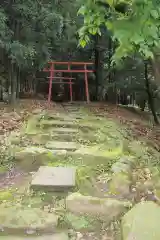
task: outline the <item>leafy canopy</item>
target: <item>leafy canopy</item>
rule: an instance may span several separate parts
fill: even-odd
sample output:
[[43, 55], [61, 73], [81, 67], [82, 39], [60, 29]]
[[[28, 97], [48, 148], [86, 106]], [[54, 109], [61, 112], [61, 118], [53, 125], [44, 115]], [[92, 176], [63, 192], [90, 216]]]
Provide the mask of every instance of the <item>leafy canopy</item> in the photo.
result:
[[[57, 58], [56, 52], [58, 56], [62, 52], [61, 45], [65, 50], [70, 47], [77, 46], [77, 39], [75, 39], [75, 33], [77, 30], [74, 25], [76, 25], [72, 21], [76, 18], [77, 8], [75, 1], [58, 0], [54, 1], [49, 0], [45, 1], [41, 0], [37, 1], [38, 0], [18, 0], [12, 1], [8, 5], [5, 0], [2, 0], [0, 11], [0, 49], [3, 49], [7, 57], [13, 61], [18, 66], [22, 69], [24, 68], [29, 69], [37, 69], [42, 67], [49, 59], [53, 58]], [[72, 5], [72, 11], [68, 12], [70, 11]]]
[[[133, 55], [138, 52], [140, 56], [144, 59], [148, 59], [153, 58], [155, 53], [159, 50], [160, 46], [160, 1], [156, 0], [133, 0], [127, 1], [117, 0], [87, 0], [80, 9], [78, 13], [84, 16], [84, 23], [83, 27], [79, 30], [80, 44], [83, 47], [89, 42], [90, 38], [89, 39], [90, 34], [94, 35], [97, 34], [101, 35], [101, 28], [105, 26], [107, 30], [113, 32], [113, 38], [117, 43], [118, 46], [113, 57], [113, 61], [118, 62], [129, 55]], [[121, 6], [125, 7], [126, 12], [119, 12]], [[118, 4], [120, 6], [118, 10], [117, 9]]]

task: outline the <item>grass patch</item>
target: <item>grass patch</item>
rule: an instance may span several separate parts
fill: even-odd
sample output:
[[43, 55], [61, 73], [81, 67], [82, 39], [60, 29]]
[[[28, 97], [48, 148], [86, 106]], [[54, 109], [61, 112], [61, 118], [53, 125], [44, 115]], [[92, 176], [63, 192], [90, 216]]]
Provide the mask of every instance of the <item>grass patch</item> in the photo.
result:
[[11, 190], [1, 190], [0, 193], [0, 202], [12, 200], [14, 197], [14, 196]]

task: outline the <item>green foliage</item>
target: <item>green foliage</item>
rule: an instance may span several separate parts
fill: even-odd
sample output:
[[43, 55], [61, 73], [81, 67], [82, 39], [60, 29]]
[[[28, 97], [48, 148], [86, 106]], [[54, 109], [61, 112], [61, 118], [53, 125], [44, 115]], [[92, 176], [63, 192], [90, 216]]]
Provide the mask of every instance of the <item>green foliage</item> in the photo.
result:
[[81, 28], [79, 33], [80, 37], [80, 44], [84, 47], [88, 43], [89, 39], [88, 34], [100, 34], [101, 26], [106, 26], [107, 29], [113, 33], [113, 39], [118, 42], [118, 46], [114, 55], [113, 60], [117, 62], [130, 55], [134, 55], [136, 51], [145, 59], [152, 59], [154, 56], [154, 54], [160, 46], [159, 36], [160, 19], [159, 2], [155, 5], [155, 1], [149, 0], [148, 1], [144, 0], [140, 1], [134, 0], [128, 2], [129, 6], [124, 14], [120, 13], [116, 11], [116, 5], [122, 1], [114, 1], [105, 1], [111, 6], [107, 9], [103, 6], [99, 5], [99, 2], [105, 2], [96, 0], [91, 8], [90, 1], [88, 0], [86, 4], [81, 8], [79, 12], [84, 16], [84, 26]]
[[0, 46], [1, 48], [6, 47], [8, 46], [6, 44], [7, 42], [10, 38], [11, 36], [11, 32], [7, 25], [7, 20], [8, 20], [4, 10], [2, 9], [0, 9], [0, 20], [1, 18], [0, 25]]
[[[62, 1], [62, 4], [58, 1], [49, 1], [45, 2], [41, 0], [41, 1], [30, 0], [26, 1], [22, 0], [17, 0], [5, 6], [5, 4], [1, 6], [0, 15], [1, 22], [0, 25], [0, 47], [4, 49], [9, 58], [14, 62], [21, 68], [33, 69], [34, 67], [39, 68], [43, 67], [49, 59], [56, 55], [55, 48], [61, 46], [61, 44], [65, 44], [65, 49], [68, 45], [77, 46], [77, 41], [75, 37], [76, 27], [75, 22], [73, 22], [73, 18], [76, 17], [77, 8], [75, 3], [71, 0], [68, 2]], [[66, 14], [67, 9], [71, 9], [72, 5], [72, 9], [71, 13]], [[66, 37], [68, 40], [66, 43]]]
[[105, 9], [101, 8], [98, 9], [95, 0], [94, 2], [89, 0], [79, 9], [78, 14], [80, 14], [84, 16], [84, 23], [83, 27], [79, 30], [80, 44], [83, 47], [87, 46], [86, 45], [90, 40], [89, 35], [95, 35], [98, 33], [100, 36], [101, 34], [100, 27], [101, 25], [104, 21]]

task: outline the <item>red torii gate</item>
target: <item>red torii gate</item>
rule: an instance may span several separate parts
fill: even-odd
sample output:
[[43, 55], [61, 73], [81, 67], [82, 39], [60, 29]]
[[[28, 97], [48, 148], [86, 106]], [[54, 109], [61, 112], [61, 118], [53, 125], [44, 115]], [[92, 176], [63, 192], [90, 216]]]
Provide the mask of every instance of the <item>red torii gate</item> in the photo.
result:
[[[53, 78], [58, 78], [53, 75], [57, 72], [68, 73], [84, 73], [85, 75], [85, 81], [86, 99], [88, 104], [90, 100], [89, 97], [88, 80], [87, 72], [88, 73], [94, 72], [94, 70], [87, 70], [87, 66], [89, 65], [93, 65], [93, 63], [91, 62], [58, 62], [52, 61], [47, 63], [51, 66], [47, 69], [45, 67], [44, 71], [46, 72], [50, 72], [49, 81], [49, 86], [48, 101], [48, 105], [51, 101], [52, 85]], [[67, 65], [68, 67], [68, 69], [66, 70], [57, 70], [55, 67], [55, 65]], [[72, 70], [71, 67], [73, 65], [82, 66], [85, 68], [81, 70]], [[71, 78], [66, 78], [69, 80], [70, 80], [68, 84], [70, 85], [70, 91], [71, 89], [72, 83]], [[58, 77], [61, 78], [63, 79], [63, 77]], [[59, 83], [61, 83], [60, 81]]]
[[[54, 80], [54, 84], [68, 84], [69, 86], [70, 95], [70, 99], [71, 103], [73, 99], [73, 94], [72, 85], [75, 84], [71, 81], [76, 79], [72, 77], [52, 77], [55, 79], [60, 79], [58, 80], [64, 79], [65, 80], [69, 80], [69, 82], [63, 82], [65, 81], [61, 82], [57, 81], [56, 83]], [[49, 78], [51, 77], [46, 77]]]

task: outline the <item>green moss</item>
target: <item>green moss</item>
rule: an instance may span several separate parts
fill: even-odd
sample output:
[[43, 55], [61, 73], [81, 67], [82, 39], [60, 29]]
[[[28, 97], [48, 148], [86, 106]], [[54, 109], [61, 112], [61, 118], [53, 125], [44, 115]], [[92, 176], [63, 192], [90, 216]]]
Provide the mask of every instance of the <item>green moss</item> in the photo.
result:
[[95, 199], [90, 199], [90, 202], [93, 204], [98, 205], [103, 203], [104, 201], [101, 199], [97, 199], [99, 198]]
[[38, 126], [38, 124], [40, 120], [40, 116], [34, 116], [30, 117], [26, 123], [25, 132], [25, 134], [36, 134], [41, 132], [41, 130]]
[[108, 158], [114, 158], [119, 157], [123, 155], [123, 151], [122, 146], [119, 146], [119, 147], [108, 150], [105, 150], [101, 151], [101, 155]]
[[125, 196], [130, 194], [130, 190], [131, 182], [130, 176], [126, 173], [122, 172], [114, 174], [113, 173], [111, 181], [109, 181], [109, 190], [111, 194], [117, 195], [121, 195]]
[[88, 216], [77, 216], [71, 213], [67, 213], [64, 217], [64, 222], [65, 220], [66, 224], [72, 228], [77, 231], [84, 230], [90, 231], [94, 229], [96, 224], [94, 223], [99, 223], [99, 221], [92, 218]]
[[31, 197], [29, 196], [24, 196], [21, 202], [22, 205], [32, 207], [33, 208], [38, 207], [42, 207], [43, 206], [43, 202], [40, 196]]
[[0, 194], [0, 201], [2, 201], [7, 200], [5, 201], [13, 199], [14, 197], [12, 192], [8, 190], [4, 190], [2, 191], [1, 189]]
[[7, 166], [0, 166], [0, 173], [4, 173], [8, 171], [8, 170]]

